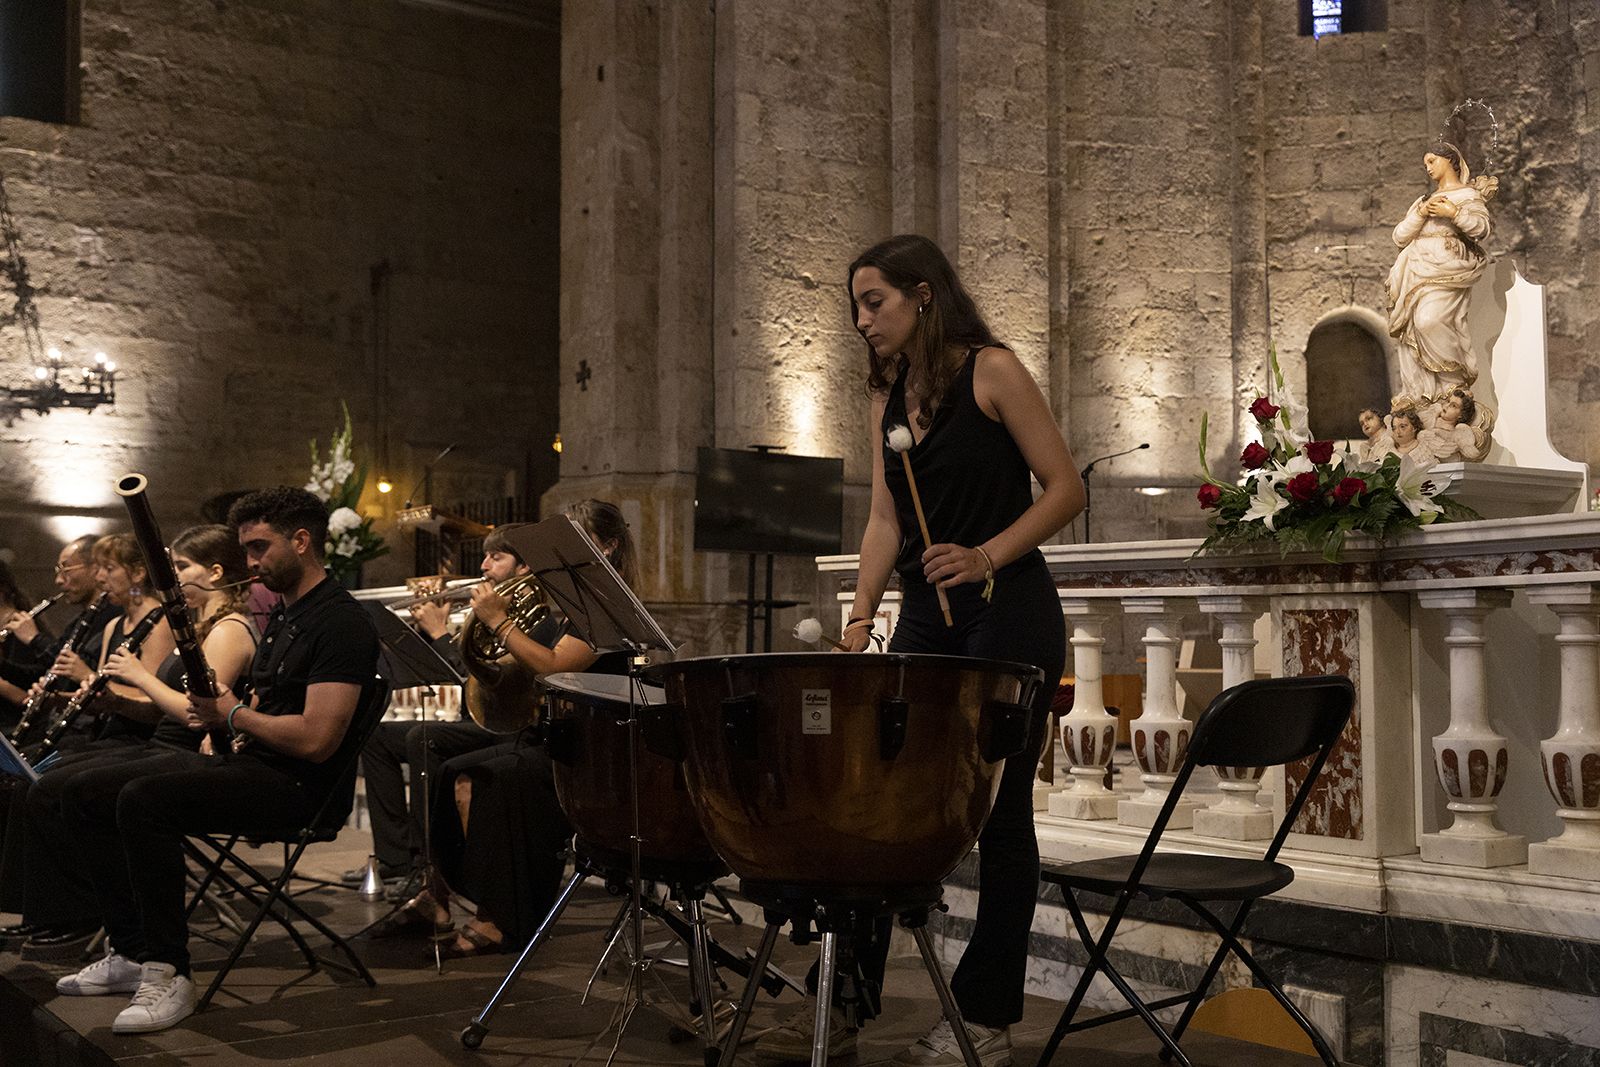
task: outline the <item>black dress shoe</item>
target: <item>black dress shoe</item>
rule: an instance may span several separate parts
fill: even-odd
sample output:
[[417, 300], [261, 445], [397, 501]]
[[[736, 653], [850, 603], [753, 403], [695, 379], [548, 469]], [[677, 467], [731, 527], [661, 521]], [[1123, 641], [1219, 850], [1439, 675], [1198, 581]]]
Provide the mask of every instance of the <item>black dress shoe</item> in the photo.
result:
[[11, 950], [16, 948], [42, 929], [39, 924], [25, 921], [6, 926], [0, 928], [0, 951]]
[[59, 961], [76, 959], [99, 932], [100, 928], [97, 924], [93, 926], [49, 926], [41, 929], [21, 945], [20, 954], [23, 959], [41, 961]]

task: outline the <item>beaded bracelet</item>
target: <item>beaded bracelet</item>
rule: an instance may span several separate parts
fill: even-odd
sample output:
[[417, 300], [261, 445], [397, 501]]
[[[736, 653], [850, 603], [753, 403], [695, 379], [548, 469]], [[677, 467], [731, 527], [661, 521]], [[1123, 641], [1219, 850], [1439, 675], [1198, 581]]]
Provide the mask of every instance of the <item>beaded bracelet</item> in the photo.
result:
[[507, 629], [513, 625], [515, 621], [514, 617], [508, 615], [500, 624], [496, 626], [493, 632], [494, 639], [498, 641], [502, 640]]

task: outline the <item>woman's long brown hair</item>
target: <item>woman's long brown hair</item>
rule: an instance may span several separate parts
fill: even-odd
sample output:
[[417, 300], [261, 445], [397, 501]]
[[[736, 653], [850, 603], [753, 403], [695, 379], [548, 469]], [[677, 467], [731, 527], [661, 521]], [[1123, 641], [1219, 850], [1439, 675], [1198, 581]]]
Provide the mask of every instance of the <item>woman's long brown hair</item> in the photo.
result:
[[[962, 363], [951, 358], [951, 348], [979, 348], [999, 345], [942, 251], [931, 239], [915, 234], [902, 234], [885, 239], [859, 255], [849, 267], [845, 284], [851, 301], [852, 322], [857, 321], [858, 308], [852, 286], [857, 271], [870, 266], [880, 270], [887, 282], [919, 304], [924, 303], [916, 287], [924, 282], [932, 290], [904, 352], [913, 377], [921, 385], [922, 399], [917, 421], [926, 430]], [[869, 371], [865, 385], [870, 396], [886, 395], [898, 374], [898, 356], [880, 356], [869, 343], [867, 347]]]

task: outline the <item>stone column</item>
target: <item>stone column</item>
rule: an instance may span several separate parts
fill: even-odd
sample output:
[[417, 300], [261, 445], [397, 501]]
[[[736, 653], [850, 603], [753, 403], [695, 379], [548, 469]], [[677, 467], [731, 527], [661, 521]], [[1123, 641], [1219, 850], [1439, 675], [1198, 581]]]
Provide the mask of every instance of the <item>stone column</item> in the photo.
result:
[[1535, 587], [1528, 592], [1529, 602], [1549, 607], [1559, 617], [1560, 697], [1558, 730], [1540, 745], [1545, 782], [1555, 800], [1565, 828], [1556, 838], [1528, 846], [1528, 866], [1531, 873], [1592, 880], [1600, 878], [1600, 588], [1592, 584]]
[[[1235, 840], [1262, 840], [1271, 836], [1276, 825], [1273, 812], [1257, 801], [1264, 769], [1259, 767], [1217, 767], [1216, 771], [1220, 780], [1221, 799], [1211, 807], [1194, 813], [1194, 829], [1198, 834]], [[1270, 607], [1266, 598], [1242, 596], [1207, 596], [1199, 598], [1200, 611], [1221, 619], [1222, 685], [1226, 689], [1255, 678], [1255, 622]]]
[[[1147, 621], [1144, 636], [1147, 670], [1142, 714], [1130, 724], [1132, 745], [1144, 785], [1143, 793], [1120, 801], [1116, 812], [1120, 824], [1150, 828], [1166, 802], [1178, 770], [1186, 756], [1192, 725], [1178, 710], [1176, 700], [1176, 662], [1181, 639], [1181, 610], [1171, 599], [1156, 597], [1124, 598], [1122, 607], [1127, 614]], [[1183, 799], [1175, 807], [1167, 827], [1176, 829], [1191, 827], [1199, 801]]]
[[1505, 832], [1496, 822], [1497, 799], [1506, 779], [1508, 760], [1506, 738], [1493, 731], [1485, 701], [1484, 619], [1492, 610], [1508, 605], [1511, 594], [1503, 590], [1468, 589], [1419, 592], [1418, 601], [1423, 608], [1444, 611], [1448, 618], [1450, 723], [1445, 732], [1433, 738], [1436, 769], [1454, 815], [1451, 825], [1438, 833], [1422, 835], [1421, 855], [1426, 861], [1484, 868], [1521, 864], [1528, 858], [1525, 838]]
[[1062, 607], [1070, 625], [1074, 688], [1073, 708], [1062, 721], [1062, 735], [1072, 778], [1069, 787], [1049, 797], [1049, 814], [1077, 819], [1094, 820], [1111, 818], [1117, 814], [1118, 795], [1104, 786], [1105, 773], [1113, 757], [1116, 734], [1116, 719], [1107, 712], [1104, 702], [1102, 657], [1105, 621], [1119, 610], [1114, 601], [1080, 598], [1064, 598]]

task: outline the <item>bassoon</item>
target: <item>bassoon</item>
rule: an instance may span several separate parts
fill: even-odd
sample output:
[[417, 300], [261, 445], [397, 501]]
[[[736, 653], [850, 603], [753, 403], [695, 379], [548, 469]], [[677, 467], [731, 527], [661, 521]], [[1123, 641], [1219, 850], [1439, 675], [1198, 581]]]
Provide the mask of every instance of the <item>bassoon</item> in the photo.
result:
[[170, 555], [146, 495], [148, 480], [143, 474], [130, 473], [117, 481], [115, 491], [123, 500], [128, 512], [133, 534], [143, 553], [151, 586], [161, 599], [186, 676], [185, 689], [191, 694], [211, 699], [219, 695], [214, 675], [205, 659]]
[[[25, 702], [21, 718], [9, 738], [15, 746], [22, 744], [40, 712], [53, 696], [55, 687], [62, 677], [53, 670], [41, 677], [38, 691]], [[79, 654], [94, 633], [90, 625], [108, 599], [108, 595], [102, 592], [92, 604], [74, 619], [63, 634], [62, 648]]]
[[[61, 738], [73, 725], [87, 706], [103, 693], [113, 678], [107, 671], [101, 670], [96, 673], [83, 688], [73, 696], [61, 715], [47, 730], [43, 738], [30, 753], [30, 760], [37, 770], [43, 770], [46, 757], [55, 750]], [[137, 656], [149, 635], [166, 611], [165, 605], [158, 605], [136, 623], [117, 647], [125, 649], [130, 655]], [[116, 649], [107, 649], [107, 657]]]

